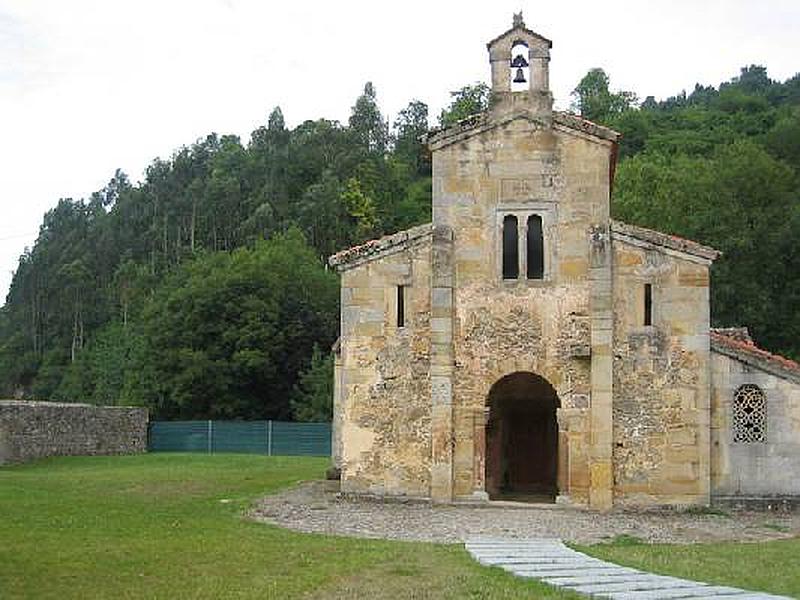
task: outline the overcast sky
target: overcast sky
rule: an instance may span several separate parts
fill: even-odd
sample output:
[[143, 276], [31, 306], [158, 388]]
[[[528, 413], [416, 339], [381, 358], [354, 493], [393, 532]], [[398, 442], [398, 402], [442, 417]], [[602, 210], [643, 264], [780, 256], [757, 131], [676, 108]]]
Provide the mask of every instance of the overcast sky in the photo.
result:
[[289, 127], [319, 117], [346, 121], [352, 105], [368, 79], [374, 82], [384, 114], [392, 116], [414, 98], [430, 104], [432, 117], [448, 102], [448, 93], [476, 80], [488, 81], [488, 60], [485, 43], [511, 26], [512, 13], [522, 8], [527, 26], [552, 40], [551, 82], [558, 107], [568, 108], [570, 91], [590, 67], [602, 67], [611, 75], [612, 87], [663, 98], [702, 83], [715, 85], [736, 75], [741, 66], [753, 63], [766, 65], [772, 78], [783, 80], [800, 71], [800, 0], [628, 0], [540, 2], [496, 0], [484, 3], [404, 0], [400, 2], [195, 0], [0, 0], [0, 300], [4, 298], [20, 253], [33, 244], [44, 213], [62, 197], [81, 198], [102, 187], [119, 167], [136, 182], [154, 157], [167, 157], [177, 148], [211, 132], [239, 134], [244, 142], [275, 105], [281, 105]]

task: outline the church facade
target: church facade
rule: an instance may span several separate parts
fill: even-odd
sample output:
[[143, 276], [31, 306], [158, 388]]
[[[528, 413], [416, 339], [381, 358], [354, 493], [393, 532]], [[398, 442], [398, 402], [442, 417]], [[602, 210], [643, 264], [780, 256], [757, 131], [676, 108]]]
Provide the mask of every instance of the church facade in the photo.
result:
[[698, 243], [612, 220], [609, 211], [619, 133], [573, 115], [555, 111], [548, 81], [551, 42], [527, 28], [517, 15], [512, 28], [488, 44], [492, 81], [491, 109], [429, 135], [433, 167], [433, 222], [343, 251], [328, 260], [341, 274], [341, 336], [336, 345], [333, 454], [345, 493], [424, 498], [444, 502], [504, 499], [557, 501], [606, 510], [613, 506], [706, 505], [716, 496], [800, 496], [800, 365], [757, 348], [743, 329], [710, 330], [709, 271], [719, 252]]

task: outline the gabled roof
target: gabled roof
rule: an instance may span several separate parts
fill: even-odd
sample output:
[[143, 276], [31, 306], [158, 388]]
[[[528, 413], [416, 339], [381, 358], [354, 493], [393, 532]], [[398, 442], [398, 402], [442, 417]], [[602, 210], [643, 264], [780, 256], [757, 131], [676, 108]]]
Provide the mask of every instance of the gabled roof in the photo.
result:
[[552, 41], [526, 27], [522, 17], [522, 13], [514, 14], [514, 24], [510, 29], [499, 35], [487, 43], [487, 48], [489, 48], [498, 41], [508, 35], [516, 32], [519, 33], [524, 33], [536, 38], [547, 43], [548, 47], [552, 49]]
[[722, 254], [715, 249], [687, 239], [638, 226], [627, 224], [620, 221], [611, 220], [611, 235], [622, 241], [637, 241], [643, 245], [653, 245], [701, 259], [705, 262], [711, 262]]
[[[449, 145], [513, 121], [517, 119], [527, 119], [533, 121], [539, 120], [525, 112], [519, 112], [497, 120], [491, 119], [491, 113], [487, 111], [468, 116], [449, 126], [432, 130], [423, 140], [430, 146], [441, 143], [442, 146]], [[616, 143], [622, 135], [611, 129], [568, 112], [553, 111], [553, 126], [560, 129], [577, 132], [592, 137]]]
[[553, 117], [554, 123], [586, 134], [592, 136], [608, 140], [616, 143], [622, 135], [620, 133], [612, 129], [598, 124], [573, 113], [561, 111], [553, 111]]
[[[699, 258], [706, 262], [712, 261], [720, 255], [719, 251], [690, 240], [618, 221], [611, 220], [611, 236], [624, 241], [635, 241], [644, 246], [653, 245], [686, 255]], [[352, 265], [390, 252], [403, 245], [432, 235], [434, 228], [433, 223], [428, 223], [382, 237], [341, 251], [329, 257], [328, 264], [340, 270]]]
[[393, 234], [376, 239], [368, 241], [363, 244], [343, 250], [329, 257], [328, 264], [340, 270], [391, 251], [403, 245], [432, 235], [434, 227], [430, 222]]
[[747, 332], [746, 328], [729, 328], [725, 329], [710, 329], [710, 343], [712, 351], [725, 355], [782, 378], [790, 380], [800, 384], [800, 364], [790, 359], [767, 351], [755, 345]]

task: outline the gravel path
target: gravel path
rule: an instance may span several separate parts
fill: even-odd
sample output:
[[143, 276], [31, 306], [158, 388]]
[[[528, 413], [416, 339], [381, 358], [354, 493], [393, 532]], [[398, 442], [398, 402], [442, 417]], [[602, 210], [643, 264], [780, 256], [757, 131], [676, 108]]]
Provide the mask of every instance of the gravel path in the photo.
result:
[[731, 513], [727, 516], [669, 511], [614, 511], [605, 515], [576, 508], [552, 505], [513, 507], [435, 505], [417, 502], [380, 501], [339, 497], [332, 482], [317, 481], [301, 485], [261, 500], [250, 514], [256, 519], [300, 531], [360, 537], [441, 542], [460, 542], [475, 536], [495, 536], [507, 538], [556, 538], [579, 543], [596, 543], [610, 540], [619, 535], [633, 536], [649, 542], [682, 543], [724, 541], [760, 541], [785, 538], [800, 535], [800, 515], [742, 512]]

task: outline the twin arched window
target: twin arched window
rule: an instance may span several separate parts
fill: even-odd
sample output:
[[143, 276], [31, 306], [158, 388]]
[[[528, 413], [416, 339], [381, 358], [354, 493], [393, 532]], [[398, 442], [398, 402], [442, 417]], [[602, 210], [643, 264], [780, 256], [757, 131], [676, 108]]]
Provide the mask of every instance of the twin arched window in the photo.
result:
[[[539, 280], [544, 278], [544, 243], [542, 219], [541, 215], [534, 214], [527, 217], [525, 232], [525, 270], [527, 279]], [[517, 215], [506, 215], [503, 220], [502, 239], [502, 275], [504, 280], [519, 279], [520, 267], [519, 221]]]
[[739, 387], [734, 395], [732, 415], [733, 443], [766, 443], [767, 414], [766, 397], [764, 393], [758, 386], [751, 384], [746, 384]]

